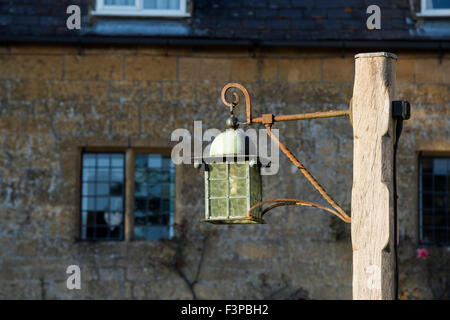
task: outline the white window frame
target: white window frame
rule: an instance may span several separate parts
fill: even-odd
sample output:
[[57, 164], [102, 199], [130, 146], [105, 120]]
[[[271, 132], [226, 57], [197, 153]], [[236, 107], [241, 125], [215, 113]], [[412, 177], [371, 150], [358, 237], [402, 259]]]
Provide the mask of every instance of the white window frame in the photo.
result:
[[450, 8], [448, 9], [427, 9], [427, 8], [426, 4], [427, 0], [421, 0], [421, 12], [416, 14], [418, 15], [416, 16], [423, 17], [446, 17], [450, 16]]
[[124, 16], [147, 17], [188, 17], [191, 15], [186, 11], [186, 4], [187, 0], [179, 0], [180, 4], [179, 10], [146, 9], [143, 8], [144, 0], [135, 0], [135, 6], [117, 6], [105, 5], [105, 0], [96, 0], [96, 10], [90, 13], [94, 15], [115, 16]]

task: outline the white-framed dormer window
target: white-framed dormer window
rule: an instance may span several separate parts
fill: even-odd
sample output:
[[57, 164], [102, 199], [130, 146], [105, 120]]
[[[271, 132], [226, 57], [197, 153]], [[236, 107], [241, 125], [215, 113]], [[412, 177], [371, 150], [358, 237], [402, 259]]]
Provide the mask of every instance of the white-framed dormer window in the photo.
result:
[[450, 0], [421, 0], [421, 12], [417, 14], [417, 16], [428, 17], [446, 17], [450, 16]]
[[162, 17], [188, 17], [189, 15], [186, 9], [186, 4], [187, 0], [96, 0], [96, 10], [91, 14], [98, 15], [121, 16], [139, 16]]

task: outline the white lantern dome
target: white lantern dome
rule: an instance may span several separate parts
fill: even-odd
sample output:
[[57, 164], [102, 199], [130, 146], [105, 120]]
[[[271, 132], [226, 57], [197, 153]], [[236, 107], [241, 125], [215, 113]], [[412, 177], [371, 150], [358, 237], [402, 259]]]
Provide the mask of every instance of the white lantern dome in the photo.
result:
[[212, 143], [210, 149], [210, 157], [221, 157], [230, 155], [244, 156], [248, 156], [249, 152], [256, 153], [256, 148], [254, 144], [249, 137], [243, 130], [239, 129], [228, 129], [216, 137]]

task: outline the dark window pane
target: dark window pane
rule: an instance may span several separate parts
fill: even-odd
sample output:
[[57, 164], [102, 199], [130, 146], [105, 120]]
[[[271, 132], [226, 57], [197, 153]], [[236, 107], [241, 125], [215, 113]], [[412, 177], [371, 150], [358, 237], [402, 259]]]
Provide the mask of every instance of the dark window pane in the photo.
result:
[[121, 183], [115, 182], [111, 182], [110, 186], [110, 190], [109, 194], [115, 196], [121, 196], [123, 193], [123, 184]]
[[145, 169], [140, 168], [136, 168], [135, 171], [135, 183], [144, 183], [148, 180], [147, 177], [147, 170]]
[[433, 169], [433, 159], [431, 158], [422, 158], [421, 167], [422, 165], [422, 172], [425, 173], [432, 173]]
[[160, 198], [161, 196], [161, 184], [153, 184], [149, 186], [149, 196], [153, 198]]
[[446, 227], [446, 223], [447, 215], [445, 211], [437, 211], [434, 216], [434, 220], [433, 223], [437, 226], [439, 226]]
[[125, 159], [123, 153], [84, 153], [82, 165], [81, 204], [81, 224], [80, 231], [81, 239], [92, 240], [121, 240], [123, 236], [124, 187], [124, 165]]
[[446, 208], [446, 203], [447, 197], [441, 194], [436, 194], [434, 195], [433, 204], [435, 209], [438, 210], [445, 210]]
[[135, 196], [147, 196], [148, 192], [148, 185], [145, 183], [135, 183], [135, 188], [134, 193], [135, 191]]
[[162, 159], [163, 163], [163, 169], [167, 170], [173, 168], [175, 167], [173, 166], [175, 166], [170, 157], [165, 157]]
[[146, 209], [146, 207], [147, 199], [142, 197], [135, 197], [135, 205], [134, 209], [135, 213], [135, 218], [140, 212], [144, 212]]
[[134, 224], [137, 225], [146, 225], [147, 221], [147, 214], [143, 213], [144, 210], [143, 209], [142, 210], [143, 206], [138, 210], [135, 209], [134, 218], [135, 219]]
[[146, 159], [147, 159], [146, 155], [142, 154], [137, 154], [135, 157], [135, 168], [145, 168], [146, 166]]
[[87, 227], [87, 230], [86, 239], [90, 239], [94, 238], [94, 235], [95, 227]]
[[433, 223], [433, 221], [432, 216], [433, 218], [432, 210], [428, 209], [424, 209], [423, 213], [422, 220], [423, 225], [432, 225]]
[[97, 226], [95, 231], [96, 235], [94, 236], [98, 239], [99, 238], [108, 238], [108, 229], [105, 227], [99, 227]]
[[175, 173], [174, 166], [169, 156], [157, 154], [137, 154], [135, 160], [135, 212], [134, 216], [135, 222], [134, 233], [135, 239], [158, 239], [171, 237], [173, 225], [174, 206], [170, 204], [173, 202], [175, 185]]
[[420, 193], [422, 208], [421, 215], [422, 221], [421, 230], [422, 238], [421, 240], [423, 243], [449, 245], [450, 224], [449, 219], [450, 211], [449, 190], [450, 174], [449, 170], [450, 162], [450, 158], [438, 157], [423, 157], [421, 160], [421, 184]]
[[445, 244], [447, 241], [447, 230], [443, 228], [439, 229], [436, 229], [435, 234], [435, 240], [437, 244]]
[[94, 224], [98, 226], [106, 226], [106, 222], [104, 216], [104, 212], [97, 212], [97, 211], [93, 213], [95, 218], [95, 222]]
[[174, 197], [175, 189], [173, 184], [164, 184], [160, 187], [162, 188], [161, 193], [161, 197], [164, 198], [169, 198]]
[[97, 223], [95, 221], [96, 215], [95, 211], [88, 211], [87, 214], [87, 225], [93, 225]]
[[424, 227], [423, 230], [423, 238], [425, 243], [432, 243], [434, 242], [433, 233], [433, 229], [431, 228]]
[[149, 198], [147, 204], [147, 210], [150, 211], [159, 211], [160, 209], [160, 198]]
[[[450, 0], [432, 0], [432, 8], [435, 9], [450, 9]], [[431, 9], [430, 7], [429, 9]]]
[[431, 175], [425, 175], [422, 177], [423, 189], [425, 191], [432, 191], [433, 187], [433, 176]]
[[444, 158], [435, 158], [433, 162], [433, 174], [436, 175], [443, 175], [447, 174], [447, 160]]
[[434, 178], [434, 191], [438, 191], [445, 192], [446, 190], [446, 183], [447, 177], [443, 175], [435, 175]]
[[170, 200], [166, 199], [162, 200], [161, 201], [161, 210], [162, 212], [166, 212], [170, 211]]
[[429, 194], [424, 194], [423, 197], [423, 208], [426, 209], [431, 209], [432, 207], [432, 196]]

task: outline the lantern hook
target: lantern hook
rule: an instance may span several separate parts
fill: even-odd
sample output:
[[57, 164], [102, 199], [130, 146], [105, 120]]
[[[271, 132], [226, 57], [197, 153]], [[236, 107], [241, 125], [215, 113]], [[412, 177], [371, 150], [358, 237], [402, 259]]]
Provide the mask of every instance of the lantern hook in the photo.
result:
[[239, 96], [237, 92], [233, 92], [233, 100], [234, 101], [230, 102], [227, 101], [225, 96], [227, 91], [231, 88], [235, 88], [241, 91], [243, 94], [245, 98], [246, 108], [246, 115], [247, 119], [246, 124], [250, 125], [252, 123], [251, 112], [251, 100], [250, 95], [246, 88], [240, 84], [236, 83], [229, 83], [225, 86], [224, 86], [221, 92], [221, 97], [222, 101], [226, 106], [230, 107], [230, 111], [232, 112], [234, 108], [234, 107], [238, 105], [240, 100]]

